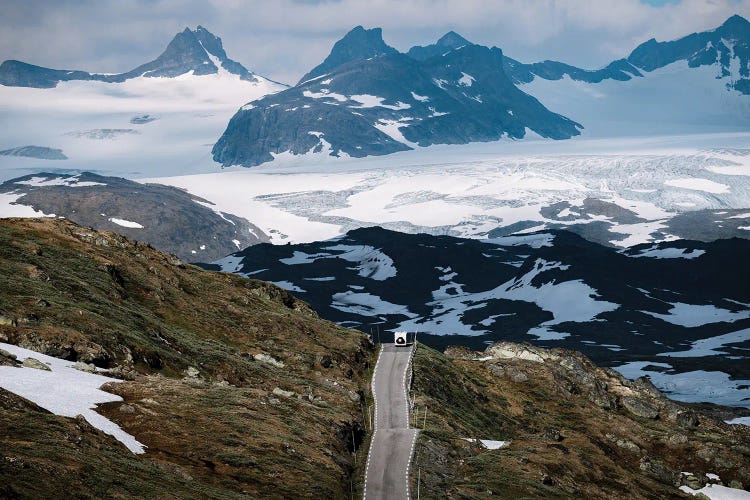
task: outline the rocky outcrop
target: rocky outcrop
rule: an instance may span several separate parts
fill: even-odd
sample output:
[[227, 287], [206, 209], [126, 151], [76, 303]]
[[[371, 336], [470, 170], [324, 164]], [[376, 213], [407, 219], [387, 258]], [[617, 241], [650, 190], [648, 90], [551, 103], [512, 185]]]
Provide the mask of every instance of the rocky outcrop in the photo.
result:
[[28, 357], [21, 363], [24, 367], [43, 370], [47, 371], [51, 371], [51, 368], [42, 362], [32, 357]]
[[[521, 344], [510, 342], [497, 342], [487, 347], [484, 352], [472, 352], [464, 348], [460, 349], [453, 348], [446, 350], [446, 356], [455, 359], [465, 359], [484, 362], [491, 373], [500, 376], [507, 376], [516, 381], [514, 377], [522, 368], [516, 365], [506, 365], [502, 361], [520, 361], [546, 365], [555, 375], [555, 381], [559, 390], [566, 395], [583, 394], [600, 407], [614, 410], [621, 408], [638, 418], [651, 419], [664, 418], [684, 428], [693, 428], [699, 425], [699, 419], [695, 412], [667, 398], [645, 376], [633, 381], [627, 379], [612, 369], [598, 367], [579, 352], [562, 349], [548, 349], [526, 344]], [[524, 382], [528, 377], [528, 371], [522, 371]]]
[[[679, 403], [666, 398], [645, 378], [630, 381], [610, 369], [598, 367], [582, 354], [567, 349], [549, 349], [501, 341], [478, 353], [462, 347], [446, 349], [445, 357], [420, 345], [414, 359], [414, 406], [429, 408], [431, 421], [421, 433], [414, 455], [419, 456], [424, 496], [482, 497], [498, 491], [511, 498], [681, 498], [681, 488], [694, 491], [710, 484], [732, 485], [741, 489], [750, 477], [750, 427], [727, 425], [699, 406]], [[507, 441], [511, 444], [493, 452], [466, 445], [460, 437], [468, 437]]]

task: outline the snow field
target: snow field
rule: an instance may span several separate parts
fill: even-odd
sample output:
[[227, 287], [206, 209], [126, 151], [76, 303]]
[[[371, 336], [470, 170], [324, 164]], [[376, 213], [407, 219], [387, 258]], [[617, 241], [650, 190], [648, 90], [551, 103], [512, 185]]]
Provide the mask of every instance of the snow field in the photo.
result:
[[95, 411], [96, 405], [107, 402], [122, 401], [122, 397], [100, 390], [101, 386], [106, 383], [120, 382], [120, 380], [93, 373], [84, 372], [73, 368], [74, 362], [64, 360], [52, 357], [13, 345], [0, 342], [0, 347], [14, 355], [21, 361], [31, 357], [48, 365], [51, 371], [25, 367], [0, 366], [0, 387], [31, 401], [57, 415], [74, 417], [80, 414], [94, 427], [114, 437], [134, 453], [145, 453], [145, 447], [132, 436], [124, 431], [116, 424]]

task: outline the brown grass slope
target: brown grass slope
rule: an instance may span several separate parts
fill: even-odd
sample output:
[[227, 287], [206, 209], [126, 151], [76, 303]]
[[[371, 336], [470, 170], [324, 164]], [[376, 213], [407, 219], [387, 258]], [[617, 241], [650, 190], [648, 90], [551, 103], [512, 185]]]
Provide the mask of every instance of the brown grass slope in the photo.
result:
[[146, 455], [132, 455], [117, 441], [82, 422], [50, 414], [7, 393], [0, 393], [0, 497], [49, 497], [64, 491], [70, 497], [231, 497], [243, 494], [258, 497], [321, 497], [342, 498], [349, 495], [353, 467], [352, 442], [362, 440], [362, 379], [373, 351], [365, 336], [320, 319], [306, 304], [273, 285], [228, 274], [208, 272], [113, 233], [99, 232], [59, 219], [0, 219], [0, 340], [54, 356], [93, 363], [127, 381], [108, 385], [108, 390], [123, 396], [124, 402], [103, 404], [99, 410], [148, 447]]
[[[743, 426], [730, 426], [697, 409], [668, 400], [646, 380], [628, 381], [612, 370], [597, 367], [580, 353], [559, 349], [548, 350], [520, 344], [499, 343], [478, 354], [462, 348], [449, 348], [444, 355], [420, 345], [416, 352], [413, 390], [422, 427], [424, 406], [428, 408], [426, 429], [419, 437], [412, 477], [413, 488], [419, 474], [422, 498], [691, 498], [677, 489], [691, 481], [695, 487], [706, 483], [705, 473], [717, 473], [725, 485], [750, 487], [750, 429]], [[488, 450], [461, 438], [512, 440], [509, 446], [495, 450]], [[694, 479], [680, 473], [684, 471], [694, 473]]]

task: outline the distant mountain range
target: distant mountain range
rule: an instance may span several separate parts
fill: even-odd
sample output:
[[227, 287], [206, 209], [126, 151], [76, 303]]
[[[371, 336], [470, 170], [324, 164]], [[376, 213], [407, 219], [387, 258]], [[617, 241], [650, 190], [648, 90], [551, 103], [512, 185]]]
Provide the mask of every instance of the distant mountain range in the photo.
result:
[[[545, 138], [566, 139], [579, 135], [585, 126], [593, 135], [606, 132], [634, 134], [688, 131], [708, 132], [720, 127], [746, 131], [750, 123], [750, 30], [750, 22], [735, 15], [715, 30], [693, 34], [672, 42], [646, 41], [626, 57], [597, 70], [587, 70], [556, 61], [525, 64], [504, 55], [500, 49], [473, 44], [455, 32], [449, 32], [432, 45], [411, 47], [404, 55], [384, 42], [380, 28], [367, 30], [359, 25], [338, 41], [325, 61], [306, 74], [295, 87], [248, 104], [238, 111], [213, 149], [214, 160], [226, 165], [254, 166], [284, 155], [322, 154], [357, 157], [387, 154], [435, 144], [460, 144], [504, 138], [522, 139], [531, 131]], [[660, 70], [673, 67], [665, 77]]]
[[[557, 61], [524, 63], [505, 55], [500, 48], [476, 45], [452, 30], [431, 45], [412, 47], [403, 54], [384, 42], [381, 29], [356, 27], [335, 43], [329, 55], [290, 89], [255, 74], [227, 56], [220, 39], [201, 26], [178, 33], [159, 57], [130, 71], [118, 75], [51, 69], [12, 60], [0, 64], [0, 84], [9, 87], [51, 88], [68, 81], [124, 83], [135, 79], [172, 78], [184, 75], [225, 75], [255, 84], [254, 91], [231, 93], [214, 86], [194, 90], [197, 97], [211, 91], [231, 97], [233, 116], [212, 148], [213, 159], [223, 165], [253, 166], [288, 156], [357, 157], [388, 154], [439, 144], [461, 144], [533, 137], [561, 140], [583, 135], [596, 137], [746, 131], [750, 125], [750, 22], [736, 14], [716, 29], [661, 43], [652, 39], [638, 46], [629, 56], [592, 71]], [[9, 143], [3, 148], [14, 149], [30, 143], [67, 152], [65, 147], [33, 137], [23, 137], [24, 142]]]
[[257, 82], [259, 77], [248, 70], [241, 64], [229, 58], [224, 50], [221, 39], [200, 25], [194, 30], [187, 28], [175, 36], [161, 55], [154, 60], [124, 73], [114, 74], [91, 73], [78, 70], [58, 70], [38, 66], [15, 60], [6, 60], [0, 66], [0, 84], [7, 86], [46, 88], [55, 87], [59, 82], [77, 80], [89, 80], [116, 83], [138, 77], [174, 77], [191, 72], [196, 75], [217, 74], [220, 68], [245, 80]]
[[680, 240], [619, 250], [593, 243], [565, 230], [490, 238], [484, 241], [423, 234], [406, 234], [374, 227], [353, 230], [333, 240], [295, 245], [255, 245], [214, 263], [222, 270], [272, 282], [287, 289], [313, 306], [323, 317], [367, 332], [401, 330], [418, 331], [423, 342], [438, 348], [459, 344], [476, 348], [501, 339], [581, 350], [597, 362], [612, 366], [632, 361], [666, 363], [679, 373], [698, 369], [723, 371], [739, 379], [750, 379], [747, 349], [750, 345], [750, 291], [746, 284], [750, 271], [747, 259], [736, 258], [750, 251], [750, 240], [732, 239], [703, 242]]
[[[638, 46], [627, 58], [614, 61], [602, 69], [586, 70], [556, 61], [546, 61], [530, 64], [524, 64], [506, 56], [504, 63], [506, 72], [516, 84], [529, 83], [535, 79], [557, 80], [567, 77], [573, 80], [591, 83], [598, 83], [604, 80], [626, 81], [635, 78], [643, 78], [645, 73], [653, 71], [678, 61], [687, 61], [689, 67], [716, 66], [718, 70], [717, 78], [730, 78], [725, 85], [746, 95], [750, 95], [750, 22], [736, 14], [715, 30], [692, 34], [674, 41], [658, 42], [653, 38]], [[732, 69], [733, 63], [738, 67], [733, 74]]]

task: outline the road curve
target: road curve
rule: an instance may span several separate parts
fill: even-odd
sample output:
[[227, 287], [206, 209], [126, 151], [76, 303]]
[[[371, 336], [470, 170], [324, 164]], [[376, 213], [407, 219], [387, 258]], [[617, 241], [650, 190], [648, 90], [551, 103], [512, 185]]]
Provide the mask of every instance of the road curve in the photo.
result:
[[371, 443], [366, 466], [364, 496], [365, 500], [388, 499], [409, 499], [409, 468], [418, 430], [409, 428], [409, 409], [406, 385], [411, 361], [412, 347], [397, 347], [393, 344], [383, 344], [372, 378], [372, 389], [375, 402], [374, 421], [374, 432]]

